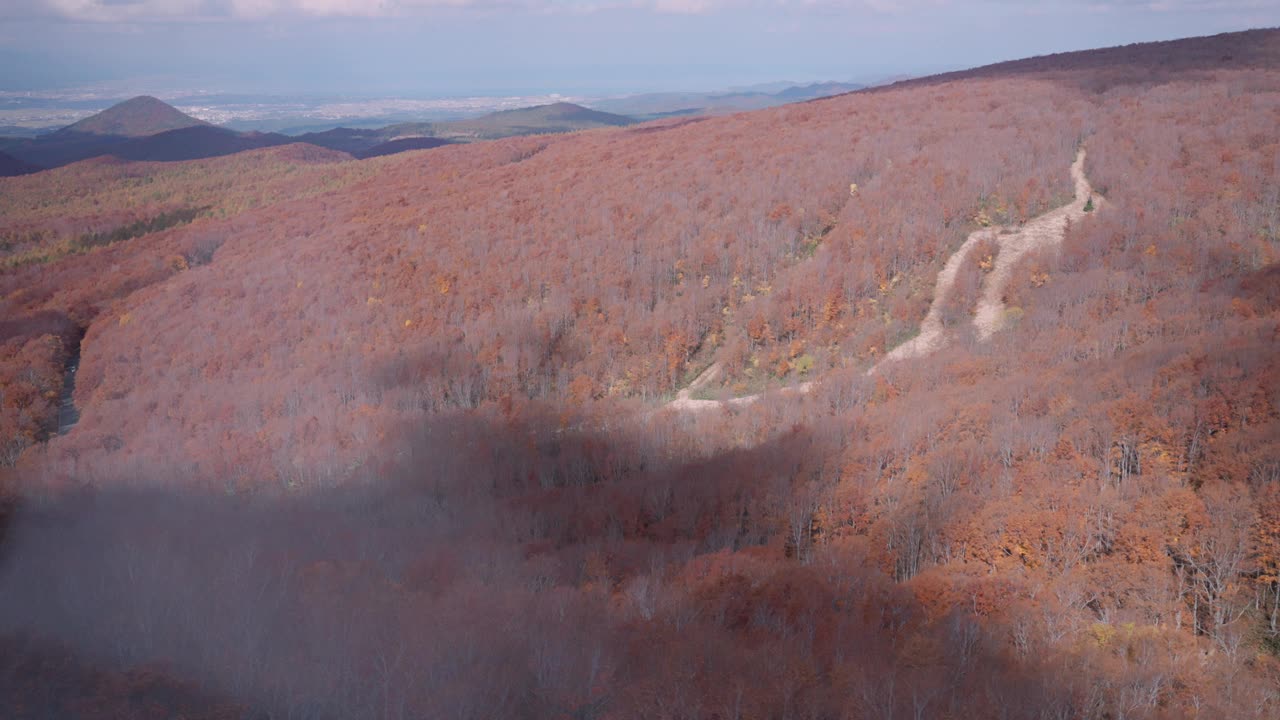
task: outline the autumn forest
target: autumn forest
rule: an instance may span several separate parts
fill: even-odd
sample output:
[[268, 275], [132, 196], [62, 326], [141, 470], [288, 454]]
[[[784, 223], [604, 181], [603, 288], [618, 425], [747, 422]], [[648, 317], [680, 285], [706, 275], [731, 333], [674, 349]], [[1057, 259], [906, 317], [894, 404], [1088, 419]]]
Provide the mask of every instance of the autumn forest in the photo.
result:
[[300, 143], [182, 162], [131, 162], [105, 156], [0, 181], [0, 704], [12, 718], [508, 718], [781, 720], [939, 718], [1131, 719], [1280, 718], [1280, 31], [1267, 30], [1033, 58], [762, 110], [439, 147], [368, 159]]

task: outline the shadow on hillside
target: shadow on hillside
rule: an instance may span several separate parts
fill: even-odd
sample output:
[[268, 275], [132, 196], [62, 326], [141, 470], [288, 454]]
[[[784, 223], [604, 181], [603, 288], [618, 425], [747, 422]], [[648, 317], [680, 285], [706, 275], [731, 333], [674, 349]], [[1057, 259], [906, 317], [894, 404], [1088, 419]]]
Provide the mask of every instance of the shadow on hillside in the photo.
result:
[[64, 647], [20, 633], [0, 635], [0, 700], [8, 720], [64, 720], [68, 718], [125, 718], [178, 717], [190, 720], [267, 720], [265, 715], [255, 714], [242, 707], [211, 695], [192, 683], [176, 678], [164, 666], [140, 666], [125, 670], [114, 670], [89, 662]]
[[[360, 487], [273, 496], [215, 495], [135, 487], [32, 496], [6, 514], [0, 572], [0, 639], [19, 652], [0, 667], [0, 686], [11, 706], [53, 708], [19, 717], [101, 717], [98, 707], [128, 707], [141, 684], [153, 710], [172, 716], [203, 704], [230, 718], [246, 707], [278, 717], [563, 717], [652, 716], [657, 700], [684, 711], [737, 701], [753, 715], [771, 715], [796, 702], [821, 716], [851, 711], [903, 717], [922, 701], [975, 712], [993, 683], [1009, 698], [1026, 697], [1028, 712], [1062, 693], [1037, 668], [1006, 663], [996, 639], [965, 613], [928, 620], [911, 595], [865, 566], [798, 562], [783, 551], [795, 479], [811, 475], [815, 439], [801, 427], [757, 448], [694, 454], [663, 440], [594, 431], [556, 431], [551, 412], [533, 409], [521, 417], [487, 418], [473, 411], [448, 414], [405, 432], [391, 472]], [[909, 636], [914, 648], [931, 647], [928, 663], [901, 654]], [[60, 694], [101, 697], [81, 705], [50, 701]], [[778, 673], [795, 673], [793, 685], [778, 685]]]
[[64, 313], [48, 310], [42, 310], [0, 320], [0, 345], [14, 338], [34, 338], [43, 335], [52, 335], [65, 338], [75, 335], [80, 331], [74, 322]]

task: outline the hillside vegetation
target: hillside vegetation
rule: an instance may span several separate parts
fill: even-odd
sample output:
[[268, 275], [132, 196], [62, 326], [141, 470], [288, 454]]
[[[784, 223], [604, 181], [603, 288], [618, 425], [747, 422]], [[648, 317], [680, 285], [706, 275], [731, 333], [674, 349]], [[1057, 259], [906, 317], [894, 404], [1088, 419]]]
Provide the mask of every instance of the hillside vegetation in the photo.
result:
[[[754, 718], [1270, 718], [1280, 713], [1280, 391], [1280, 31], [1261, 31], [1036, 59], [739, 115], [451, 146], [354, 163], [290, 146], [177, 165], [89, 163], [0, 182], [6, 253], [34, 253], [0, 273], [0, 428], [13, 496], [0, 631], [40, 637], [39, 658], [72, 652], [114, 678], [162, 662], [180, 708], [206, 693], [222, 707], [301, 717]], [[980, 228], [1017, 228], [1075, 199], [1071, 167], [1080, 153], [1093, 197], [1067, 215], [1063, 236], [1001, 265], [1001, 235], [964, 244]], [[57, 243], [195, 207], [192, 222], [73, 251]], [[78, 351], [77, 426], [48, 439], [65, 359]], [[696, 393], [711, 400], [764, 391], [761, 401], [690, 414], [661, 407], [713, 364]], [[948, 339], [932, 351], [884, 363], [931, 316]], [[946, 301], [931, 315], [938, 274], [963, 245]], [[973, 325], [978, 308], [1000, 307], [1001, 319]], [[1000, 298], [983, 297], [991, 273], [1001, 273]]]

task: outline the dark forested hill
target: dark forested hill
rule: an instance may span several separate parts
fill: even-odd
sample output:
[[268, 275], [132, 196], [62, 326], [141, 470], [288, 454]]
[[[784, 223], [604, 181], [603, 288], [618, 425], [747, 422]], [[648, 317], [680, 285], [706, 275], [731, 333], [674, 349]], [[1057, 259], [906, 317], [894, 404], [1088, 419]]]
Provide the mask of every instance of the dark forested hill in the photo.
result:
[[[583, 133], [509, 138], [352, 162], [344, 154], [298, 144], [176, 164], [94, 161], [0, 181], [0, 454], [11, 504], [0, 579], [0, 633], [30, 631], [107, 664], [117, 678], [161, 663], [169, 680], [272, 716], [358, 717], [1269, 718], [1280, 710], [1280, 304], [1276, 108], [1280, 106], [1280, 31], [1262, 31], [1045, 58], [726, 117], [673, 119]], [[79, 424], [51, 438], [70, 366]]]
[[8, 177], [27, 174], [39, 171], [41, 168], [25, 162], [6, 153], [0, 152], [0, 177]]
[[448, 145], [451, 141], [433, 137], [406, 137], [388, 141], [357, 151], [354, 155], [361, 159], [365, 159], [390, 155], [411, 150], [430, 149]]
[[110, 154], [123, 159], [139, 161], [176, 161], [197, 159], [227, 155], [253, 149], [289, 144], [297, 142], [294, 138], [274, 133], [241, 133], [209, 126], [196, 126], [168, 131], [144, 137], [135, 138], [112, 148]]

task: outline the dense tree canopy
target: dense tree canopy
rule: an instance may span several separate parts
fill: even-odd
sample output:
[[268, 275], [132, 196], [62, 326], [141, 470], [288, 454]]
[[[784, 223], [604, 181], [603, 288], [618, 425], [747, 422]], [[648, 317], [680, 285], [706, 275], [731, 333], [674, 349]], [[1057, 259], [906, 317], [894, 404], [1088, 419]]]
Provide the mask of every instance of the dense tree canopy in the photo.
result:
[[[0, 276], [0, 455], [26, 504], [15, 515], [0, 629], [36, 632], [112, 667], [156, 663], [242, 705], [300, 717], [836, 718], [959, 717], [1096, 718], [1275, 717], [1280, 704], [1280, 144], [1280, 33], [1262, 32], [1059, 57], [727, 117], [434, 149], [355, 164], [292, 147], [173, 166], [82, 164], [0, 182], [9, 267]], [[1082, 145], [1098, 201], [1060, 245], [1019, 259], [1004, 297], [1005, 329], [982, 341], [966, 323], [1000, 246], [987, 242], [968, 254], [943, 312], [950, 342], [937, 352], [867, 370], [920, 328], [942, 264], [976, 227], [1020, 224], [1072, 198], [1068, 168]], [[691, 415], [661, 405], [713, 361], [724, 369], [703, 395], [726, 398], [816, 379], [811, 389]], [[46, 442], [64, 361], [79, 346], [76, 428]], [[191, 222], [86, 248], [65, 243], [199, 207]]]

